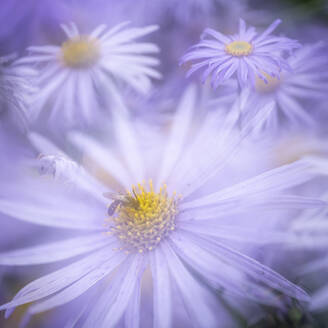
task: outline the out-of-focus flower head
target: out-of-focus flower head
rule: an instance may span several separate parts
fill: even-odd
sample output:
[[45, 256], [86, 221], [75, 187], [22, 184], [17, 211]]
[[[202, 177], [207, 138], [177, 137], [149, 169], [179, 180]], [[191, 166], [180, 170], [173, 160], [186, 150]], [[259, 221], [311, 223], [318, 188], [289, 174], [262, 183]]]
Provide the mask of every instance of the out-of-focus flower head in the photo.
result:
[[141, 93], [145, 94], [151, 89], [151, 78], [158, 78], [162, 76], [152, 67], [159, 64], [158, 60], [151, 55], [159, 51], [158, 47], [153, 43], [135, 42], [135, 40], [157, 30], [158, 26], [151, 26], [139, 28], [127, 27], [128, 23], [122, 23], [110, 29], [101, 24], [88, 35], [79, 34], [76, 24], [67, 25], [61, 25], [68, 39], [60, 46], [41, 46], [28, 48], [30, 55], [20, 60], [20, 64], [29, 67], [33, 65], [37, 67], [40, 74], [38, 83], [42, 88], [36, 100], [33, 104], [33, 119], [37, 118], [43, 110], [47, 119], [57, 122], [62, 126], [76, 126], [93, 122], [100, 110], [107, 107], [108, 99], [119, 93], [121, 88], [126, 85]]
[[19, 64], [15, 59], [15, 54], [4, 57], [0, 57], [0, 111], [4, 116], [4, 113], [10, 116], [11, 120], [22, 130], [26, 130], [29, 122], [29, 118], [31, 109], [30, 106], [37, 89], [35, 84], [36, 76], [36, 72], [30, 67], [25, 67]]
[[[248, 99], [247, 100], [246, 111], [250, 111], [260, 106], [264, 106], [270, 102], [273, 104], [274, 109], [266, 123], [266, 127], [270, 128], [272, 133], [286, 126], [290, 129], [292, 124], [295, 129], [300, 122], [314, 128], [316, 123], [319, 129], [320, 121], [325, 114], [320, 102], [325, 96], [327, 92], [327, 86], [328, 76], [327, 72], [321, 69], [328, 63], [325, 54], [326, 46], [322, 43], [319, 43], [311, 45], [307, 45], [296, 51], [295, 54], [287, 59], [288, 63], [292, 70], [283, 72], [279, 76], [273, 77], [265, 73], [267, 82], [256, 76], [255, 85], [255, 89], [250, 90]], [[230, 108], [235, 98], [239, 96], [237, 82], [234, 80], [230, 80], [219, 86], [212, 98], [210, 102], [211, 107], [218, 109], [223, 108]], [[274, 138], [280, 138], [276, 133]]]
[[296, 122], [315, 125], [315, 117], [314, 115], [320, 101], [326, 96], [328, 89], [327, 85], [328, 81], [328, 73], [323, 69], [328, 63], [324, 46], [321, 42], [317, 44], [307, 45], [296, 51], [294, 55], [288, 58], [288, 63], [292, 71], [283, 72], [277, 76], [273, 77], [265, 73], [266, 78], [266, 82], [257, 77], [255, 84], [255, 90], [250, 106], [256, 103], [262, 102], [264, 104], [272, 100], [275, 104], [275, 110], [269, 121], [273, 127], [277, 128], [280, 122], [287, 119], [291, 124]]
[[187, 74], [188, 78], [193, 73], [201, 68], [205, 68], [201, 78], [203, 83], [211, 75], [211, 83], [213, 88], [217, 88], [222, 83], [236, 75], [238, 81], [241, 86], [254, 85], [257, 77], [268, 83], [267, 76], [277, 77], [282, 70], [291, 70], [284, 56], [285, 51], [289, 53], [294, 49], [299, 47], [299, 43], [295, 40], [290, 39], [286, 37], [279, 37], [270, 35], [282, 21], [278, 20], [274, 21], [263, 33], [259, 34], [256, 32], [254, 27], [246, 28], [245, 22], [241, 19], [239, 25], [239, 31], [236, 35], [227, 36], [210, 28], [206, 29], [201, 37], [202, 40], [191, 48], [181, 59], [181, 64], [191, 64]]
[[[180, 326], [189, 326], [191, 319], [197, 327], [217, 327], [217, 322], [212, 309], [220, 310], [220, 322], [227, 327], [235, 326], [202, 282], [221, 292], [224, 298], [229, 294], [278, 307], [281, 303], [274, 290], [304, 301], [309, 300], [306, 293], [274, 271], [232, 247], [236, 239], [244, 242], [251, 239], [265, 243], [275, 234], [271, 230], [259, 236], [257, 231], [224, 224], [220, 219], [255, 211], [258, 219], [260, 211], [270, 211], [276, 208], [318, 208], [326, 204], [320, 200], [288, 195], [283, 192], [317, 176], [318, 169], [315, 161], [298, 161], [211, 192], [206, 187], [206, 183], [219, 174], [224, 181], [222, 171], [242, 143], [252, 132], [253, 127], [265, 120], [267, 113], [261, 111], [236, 134], [234, 112], [223, 121], [221, 130], [217, 133], [217, 122], [222, 120], [222, 114], [206, 116], [199, 122], [196, 92], [190, 87], [185, 93], [173, 118], [170, 131], [163, 143], [156, 145], [156, 159], [152, 149], [140, 152], [142, 143], [129, 119], [122, 115], [113, 115], [112, 146], [103, 146], [96, 139], [77, 132], [70, 134], [69, 139], [84, 152], [85, 158], [93, 164], [93, 176], [80, 166], [72, 165], [68, 155], [62, 157], [62, 151], [39, 135], [31, 134], [30, 139], [39, 151], [56, 157], [39, 158], [47, 168], [45, 172], [56, 179], [36, 179], [29, 177], [20, 184], [8, 186], [1, 191], [0, 212], [31, 223], [76, 231], [73, 238], [0, 254], [0, 264], [8, 265], [50, 264], [63, 260], [73, 261], [60, 269], [28, 284], [8, 303], [0, 307], [8, 315], [19, 305], [36, 302], [28, 309], [31, 315], [71, 302], [99, 283], [102, 287], [96, 291], [95, 303], [88, 299], [73, 321], [82, 327], [117, 327], [120, 321], [127, 326], [139, 326], [142, 307], [140, 301], [142, 278], [148, 267], [152, 275], [154, 324], [166, 327], [176, 326], [174, 314], [180, 299], [183, 304], [180, 312], [188, 313]], [[73, 180], [74, 189], [61, 182], [63, 177]], [[197, 272], [203, 279], [198, 281], [192, 272]]]

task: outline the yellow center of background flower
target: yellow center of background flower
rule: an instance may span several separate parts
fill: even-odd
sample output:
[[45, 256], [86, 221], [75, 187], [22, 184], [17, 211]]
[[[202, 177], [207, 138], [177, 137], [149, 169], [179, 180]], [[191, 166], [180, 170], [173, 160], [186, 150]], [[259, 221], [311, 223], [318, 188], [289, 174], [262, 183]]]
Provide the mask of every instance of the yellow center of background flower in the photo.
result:
[[241, 57], [242, 56], [246, 56], [252, 53], [253, 47], [249, 42], [243, 41], [234, 41], [226, 45], [225, 50], [227, 53], [233, 56]]
[[92, 66], [99, 58], [100, 54], [99, 47], [97, 40], [88, 38], [88, 37], [81, 36], [75, 39], [71, 39], [63, 43], [61, 49], [63, 62], [68, 66], [74, 68], [83, 68]]
[[256, 76], [255, 84], [255, 88], [257, 92], [262, 93], [270, 93], [275, 91], [279, 86], [281, 82], [279, 78], [277, 77], [270, 76], [270, 75], [264, 72], [261, 73], [265, 76], [266, 80], [267, 78], [267, 83], [262, 79], [260, 77]]
[[280, 166], [290, 164], [307, 156], [317, 156], [315, 157], [323, 156], [323, 157], [327, 156], [327, 152], [318, 141], [318, 140], [308, 135], [291, 135], [282, 139], [277, 143], [273, 149], [273, 162], [275, 166]]
[[175, 229], [175, 219], [177, 211], [178, 198], [174, 192], [172, 196], [168, 195], [165, 183], [157, 194], [154, 190], [151, 180], [147, 189], [144, 183], [137, 186], [132, 186], [132, 191], [120, 196], [117, 207], [114, 213], [106, 220], [109, 228], [109, 234], [115, 234], [122, 243], [122, 250], [129, 252], [141, 252], [150, 251], [160, 243], [169, 233]]

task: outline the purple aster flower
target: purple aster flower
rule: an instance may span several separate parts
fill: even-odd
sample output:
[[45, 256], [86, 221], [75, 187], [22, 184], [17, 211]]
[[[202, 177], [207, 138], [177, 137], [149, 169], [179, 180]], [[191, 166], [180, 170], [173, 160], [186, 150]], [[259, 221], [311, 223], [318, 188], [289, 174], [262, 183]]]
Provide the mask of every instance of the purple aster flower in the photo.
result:
[[[309, 300], [306, 293], [274, 271], [233, 247], [235, 240], [243, 241], [252, 239], [260, 244], [268, 241], [275, 232], [269, 231], [260, 235], [255, 231], [221, 223], [223, 218], [248, 212], [256, 219], [276, 208], [315, 208], [325, 206], [325, 202], [315, 199], [290, 195], [286, 191], [316, 176], [319, 168], [314, 160], [297, 161], [234, 184], [210, 192], [205, 184], [216, 176], [225, 181], [224, 168], [241, 143], [251, 134], [252, 128], [266, 119], [267, 113], [261, 111], [236, 134], [230, 116], [222, 124], [222, 130], [217, 133], [217, 124], [223, 116], [207, 115], [201, 123], [197, 114], [199, 109], [195, 90], [190, 88], [185, 92], [174, 116], [169, 135], [165, 138], [153, 136], [154, 140], [166, 140], [153, 148], [144, 148], [129, 119], [121, 115], [113, 115], [113, 135], [110, 139], [112, 146], [100, 144], [96, 139], [77, 132], [70, 134], [69, 139], [84, 152], [84, 163], [88, 163], [93, 176], [82, 167], [72, 164], [72, 160], [59, 149], [37, 134], [30, 134], [30, 140], [42, 155], [42, 172], [53, 177], [36, 179], [29, 175], [20, 185], [7, 184], [1, 191], [0, 211], [15, 218], [31, 223], [76, 231], [72, 238], [38, 246], [2, 253], [0, 259], [2, 265], [23, 265], [44, 264], [68, 260], [61, 268], [28, 284], [8, 303], [1, 306], [0, 310], [7, 310], [7, 316], [19, 305], [30, 303], [29, 314], [35, 314], [71, 302], [97, 285], [96, 296], [93, 302], [88, 298], [73, 322], [79, 327], [136, 327], [140, 326], [141, 296], [141, 281], [148, 267], [151, 274], [152, 288], [153, 318], [155, 328], [176, 326], [175, 312], [182, 301], [181, 311], [188, 314], [178, 326], [188, 326], [192, 322], [197, 327], [217, 327], [218, 320], [213, 313], [213, 309], [219, 310], [220, 323], [225, 315], [209, 291], [208, 286], [221, 291], [224, 297], [231, 295], [267, 304], [281, 306], [275, 290], [303, 301]], [[194, 277], [195, 272], [202, 277], [202, 283]], [[225, 326], [233, 327], [229, 321]]]
[[50, 121], [59, 120], [61, 125], [72, 126], [90, 122], [95, 119], [98, 108], [106, 107], [106, 99], [111, 97], [125, 84], [131, 87], [138, 92], [147, 93], [151, 87], [151, 78], [158, 78], [162, 76], [152, 67], [159, 64], [159, 61], [150, 55], [159, 51], [158, 47], [152, 43], [134, 42], [139, 38], [157, 30], [158, 26], [151, 26], [140, 28], [128, 28], [126, 22], [109, 29], [104, 25], [100, 25], [88, 35], [80, 34], [75, 24], [67, 25], [61, 25], [68, 39], [60, 46], [37, 46], [28, 48], [30, 55], [20, 60], [20, 64], [38, 66], [40, 75], [37, 83], [42, 87], [35, 102], [32, 106], [34, 118], [38, 117], [41, 111], [48, 111], [47, 116]]
[[286, 37], [279, 37], [270, 35], [280, 23], [280, 19], [275, 21], [262, 33], [258, 34], [253, 26], [247, 29], [244, 21], [240, 18], [239, 31], [236, 35], [227, 36], [210, 28], [206, 29], [201, 37], [201, 41], [190, 49], [181, 59], [181, 64], [191, 64], [187, 74], [188, 78], [193, 73], [201, 68], [205, 68], [201, 79], [203, 83], [211, 75], [211, 83], [213, 88], [217, 88], [222, 83], [236, 75], [238, 81], [241, 86], [254, 85], [257, 76], [267, 83], [267, 75], [274, 77], [279, 75], [282, 70], [291, 70], [284, 56], [284, 52], [290, 52], [294, 49], [299, 47], [299, 43], [295, 40], [290, 39]]

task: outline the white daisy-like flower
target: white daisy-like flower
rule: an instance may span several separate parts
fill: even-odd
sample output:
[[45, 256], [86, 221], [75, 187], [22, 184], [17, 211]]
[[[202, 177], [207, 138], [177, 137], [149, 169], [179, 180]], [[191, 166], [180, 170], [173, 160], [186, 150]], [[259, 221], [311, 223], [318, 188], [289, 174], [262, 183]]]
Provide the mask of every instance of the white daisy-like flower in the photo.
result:
[[152, 26], [137, 28], [130, 28], [126, 22], [109, 29], [104, 25], [100, 25], [88, 35], [80, 34], [76, 24], [61, 25], [67, 37], [66, 41], [60, 46], [49, 45], [45, 46], [36, 46], [28, 48], [30, 55], [19, 61], [28, 65], [35, 64], [39, 69], [39, 75], [38, 83], [42, 88], [33, 106], [34, 118], [38, 117], [41, 111], [47, 112], [47, 117], [51, 120], [59, 120], [61, 125], [73, 126], [92, 121], [96, 116], [100, 109], [106, 107], [107, 100], [125, 84], [141, 93], [146, 93], [151, 89], [151, 78], [159, 79], [162, 75], [153, 68], [160, 62], [151, 55], [159, 51], [158, 47], [152, 43], [136, 42], [137, 39], [157, 30], [159, 26]]
[[[199, 121], [196, 91], [191, 88], [186, 91], [174, 116], [169, 135], [165, 138], [153, 139], [166, 141], [157, 144], [154, 152], [140, 147], [142, 143], [129, 119], [117, 114], [113, 115], [114, 146], [103, 146], [95, 139], [78, 132], [70, 134], [69, 139], [84, 152], [85, 159], [93, 168], [93, 177], [81, 167], [72, 165], [67, 155], [39, 135], [31, 134], [30, 139], [40, 152], [54, 156], [40, 159], [45, 172], [56, 178], [38, 180], [28, 177], [18, 185], [7, 184], [0, 192], [0, 211], [21, 220], [57, 228], [72, 229], [79, 234], [69, 239], [0, 254], [0, 265], [27, 265], [52, 263], [64, 260], [70, 261], [60, 269], [28, 284], [11, 301], [0, 308], [7, 311], [7, 316], [19, 305], [30, 303], [29, 314], [36, 314], [73, 301], [97, 285], [93, 301], [86, 297], [84, 305], [72, 320], [79, 327], [144, 327], [140, 314], [144, 305], [140, 300], [144, 290], [141, 282], [146, 271], [151, 272], [152, 296], [147, 299], [153, 308], [153, 327], [195, 326], [207, 328], [221, 326], [230, 328], [234, 326], [208, 288], [221, 291], [224, 298], [230, 295], [280, 307], [280, 299], [275, 290], [305, 302], [309, 298], [304, 291], [271, 269], [233, 247], [236, 242], [269, 243], [275, 231], [258, 232], [251, 228], [242, 228], [224, 220], [232, 216], [243, 216], [247, 211], [253, 218], [262, 220], [266, 212], [278, 208], [316, 208], [326, 205], [324, 201], [288, 194], [287, 190], [309, 180], [319, 172], [315, 161], [304, 160], [269, 171], [235, 184], [229, 184], [224, 173], [224, 168], [243, 140], [251, 134], [253, 127], [265, 120], [268, 114], [264, 110], [242, 127], [237, 135], [232, 127], [236, 124], [230, 115], [223, 123], [222, 116], [210, 115]], [[215, 177], [219, 177], [227, 186], [209, 192], [206, 183]], [[69, 188], [61, 182], [65, 177], [74, 181], [75, 188]], [[177, 324], [176, 311], [184, 313], [185, 319]], [[222, 130], [217, 132], [218, 121], [222, 123]], [[195, 273], [203, 279], [196, 279]]]

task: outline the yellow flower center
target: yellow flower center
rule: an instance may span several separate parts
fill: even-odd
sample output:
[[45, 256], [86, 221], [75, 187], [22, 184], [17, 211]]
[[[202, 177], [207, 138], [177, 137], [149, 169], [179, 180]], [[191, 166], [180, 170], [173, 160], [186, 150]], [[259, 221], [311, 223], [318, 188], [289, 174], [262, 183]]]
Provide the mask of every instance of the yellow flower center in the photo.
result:
[[278, 77], [274, 77], [264, 72], [261, 73], [265, 76], [266, 80], [267, 78], [267, 83], [262, 79], [257, 76], [256, 77], [255, 84], [255, 88], [257, 92], [262, 93], [270, 93], [275, 91], [279, 86], [281, 81], [280, 80]]
[[99, 45], [96, 39], [91, 39], [85, 36], [81, 36], [75, 39], [71, 39], [67, 41], [62, 44], [61, 51], [62, 59], [65, 65], [74, 68], [84, 68], [89, 67], [95, 64], [95, 62], [99, 59], [100, 53]]
[[169, 233], [175, 229], [175, 221], [179, 197], [174, 192], [172, 196], [168, 195], [165, 183], [161, 188], [159, 192], [155, 193], [151, 179], [147, 188], [144, 183], [137, 186], [132, 186], [132, 192], [128, 191], [124, 194], [119, 194], [115, 196], [109, 196], [114, 200], [109, 208], [109, 217], [106, 221], [109, 229], [108, 233], [116, 235], [122, 244], [121, 250], [128, 252], [141, 252], [150, 251], [156, 247]]
[[244, 41], [234, 41], [226, 45], [225, 50], [227, 53], [233, 56], [241, 57], [243, 56], [247, 56], [252, 53], [253, 49], [253, 45], [248, 42]]

